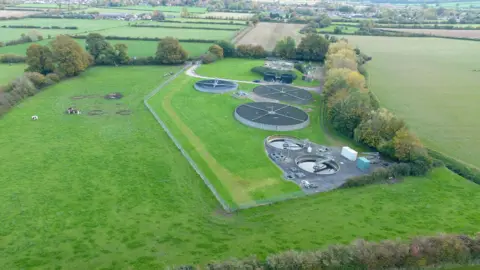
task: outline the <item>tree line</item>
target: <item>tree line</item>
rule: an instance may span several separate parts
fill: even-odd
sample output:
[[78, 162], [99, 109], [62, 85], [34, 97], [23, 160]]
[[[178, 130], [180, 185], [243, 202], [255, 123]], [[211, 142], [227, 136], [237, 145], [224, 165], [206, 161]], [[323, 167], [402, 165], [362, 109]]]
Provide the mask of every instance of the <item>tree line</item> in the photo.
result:
[[362, 53], [358, 48], [354, 49], [346, 40], [340, 40], [330, 45], [326, 58], [325, 66], [327, 71], [323, 90], [324, 116], [328, 122], [335, 130], [344, 135], [377, 150], [397, 163], [386, 169], [382, 168], [376, 170], [369, 176], [356, 177], [349, 180], [344, 186], [347, 187], [361, 185], [385, 180], [390, 177], [395, 177], [413, 175], [422, 175], [428, 172], [433, 165], [433, 161], [427, 150], [416, 136], [409, 130], [404, 121], [386, 109], [380, 107], [376, 97], [366, 88], [365, 71], [362, 65], [371, 58]]

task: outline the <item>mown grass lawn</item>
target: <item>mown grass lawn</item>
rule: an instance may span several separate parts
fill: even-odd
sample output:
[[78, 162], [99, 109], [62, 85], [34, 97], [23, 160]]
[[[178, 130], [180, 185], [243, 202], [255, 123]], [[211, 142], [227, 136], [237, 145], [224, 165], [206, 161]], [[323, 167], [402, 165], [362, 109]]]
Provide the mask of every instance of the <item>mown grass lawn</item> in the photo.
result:
[[0, 64], [0, 86], [4, 85], [12, 81], [17, 77], [23, 74], [24, 71], [26, 67], [26, 65], [22, 63], [18, 63], [20, 64], [11, 64], [13, 65], [5, 64]]
[[[249, 101], [232, 98], [230, 93], [215, 95], [202, 93], [194, 90], [193, 83], [198, 80], [182, 75], [165, 88], [153, 98], [150, 103], [164, 120], [172, 131], [199, 164], [229, 203], [234, 206], [254, 203], [258, 201], [287, 195], [301, 190], [296, 185], [283, 179], [282, 172], [266, 157], [263, 142], [267, 136], [280, 133], [309, 139], [318, 143], [329, 144], [318, 126], [320, 119], [319, 96], [315, 95], [315, 102], [307, 107], [312, 110], [310, 113], [311, 123], [308, 128], [291, 132], [279, 132], [265, 131], [248, 127], [236, 121], [233, 116], [234, 109], [239, 105]], [[248, 91], [255, 86], [241, 84], [240, 89]]]
[[[357, 238], [376, 240], [449, 232], [473, 234], [478, 231], [480, 199], [480, 187], [443, 169], [437, 169], [425, 178], [409, 178], [400, 184], [390, 185], [375, 185], [357, 189], [341, 190], [243, 211], [225, 216], [211, 194], [143, 105], [142, 98], [163, 80], [163, 73], [175, 70], [175, 67], [99, 67], [91, 69], [80, 76], [51, 87], [20, 104], [0, 120], [0, 141], [2, 148], [0, 155], [0, 213], [0, 265], [5, 269], [102, 269], [162, 269], [172, 265], [205, 263], [211, 260], [244, 257], [253, 254], [263, 257], [269, 253], [292, 249], [312, 250], [329, 244], [348, 243]], [[122, 92], [126, 97], [117, 101], [94, 98], [71, 100], [72, 95], [101, 95], [117, 91]], [[84, 115], [63, 115], [63, 110], [73, 104], [84, 110]], [[108, 114], [101, 116], [89, 116], [85, 113], [91, 109], [104, 109]], [[131, 116], [121, 116], [114, 114], [119, 108], [133, 110]], [[37, 122], [29, 120], [32, 113], [41, 116]], [[172, 104], [180, 104], [183, 98], [172, 98]], [[255, 144], [249, 140], [244, 145]]]
[[480, 66], [475, 59], [480, 58], [480, 44], [476, 42], [433, 38], [402, 38], [347, 36], [345, 37], [374, 59], [367, 64], [369, 75], [370, 89], [379, 97], [381, 104], [406, 120], [407, 124], [418, 134], [426, 145], [434, 149], [476, 166], [480, 168], [480, 136], [480, 127], [477, 116], [480, 115], [480, 107], [478, 103], [480, 96], [478, 89], [480, 82], [479, 70]]
[[334, 24], [330, 25], [330, 26], [322, 28], [318, 28], [316, 31], [333, 33], [336, 27], [339, 27], [342, 31], [344, 33], [354, 33], [360, 29], [354, 25], [350, 26], [336, 25]]
[[[118, 43], [122, 43], [128, 45], [128, 52], [129, 56], [134, 57], [142, 57], [155, 56], [156, 51], [158, 43], [157, 41], [150, 41], [128, 40], [108, 40], [113, 45]], [[182, 47], [188, 52], [190, 57], [197, 57], [207, 52], [211, 44], [207, 43], [199, 43], [181, 42]], [[17, 45], [2, 47], [0, 49], [0, 54], [10, 54], [25, 55], [28, 48], [32, 43], [26, 43]], [[74, 39], [79, 43], [85, 48], [85, 39]], [[47, 44], [52, 40], [43, 40], [35, 43], [43, 45]]]
[[[208, 65], [201, 65], [196, 71], [197, 74], [204, 76], [219, 78], [223, 78], [247, 81], [260, 80], [264, 77], [260, 75], [251, 71], [252, 68], [259, 66], [263, 66], [265, 61], [263, 60], [242, 59], [238, 58], [227, 58]], [[293, 85], [311, 87], [319, 86], [320, 82], [315, 80], [311, 82], [301, 81], [302, 74], [298, 70], [294, 69], [294, 71], [297, 75], [297, 79], [293, 83]]]

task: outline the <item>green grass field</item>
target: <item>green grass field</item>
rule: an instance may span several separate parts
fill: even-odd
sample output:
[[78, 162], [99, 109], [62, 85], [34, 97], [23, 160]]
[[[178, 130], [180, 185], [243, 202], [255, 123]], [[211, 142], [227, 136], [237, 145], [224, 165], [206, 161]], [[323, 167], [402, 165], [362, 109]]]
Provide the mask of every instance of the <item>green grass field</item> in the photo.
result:
[[10, 82], [20, 75], [22, 75], [27, 65], [23, 64], [12, 64], [11, 66], [7, 64], [0, 64], [0, 86], [4, 85]]
[[[124, 6], [126, 7], [112, 8], [113, 9], [132, 9], [149, 10], [153, 11], [154, 10], [158, 10], [164, 12], [169, 12], [180, 13], [184, 7], [180, 6], [158, 6], [154, 7], [150, 6]], [[189, 13], [203, 13], [207, 12], [207, 8], [197, 7], [192, 7], [186, 6], [187, 9]]]
[[[234, 58], [229, 58], [210, 64], [201, 66], [195, 71], [200, 75], [219, 78], [225, 78], [237, 80], [251, 81], [260, 79], [264, 78], [260, 75], [251, 71], [252, 68], [259, 66], [263, 66], [265, 60], [254, 60]], [[314, 87], [320, 85], [319, 81], [306, 82], [301, 80], [302, 74], [296, 69], [294, 70], [297, 75], [297, 79], [292, 84], [299, 86]]]
[[235, 30], [220, 30], [186, 29], [160, 28], [142, 28], [128, 27], [124, 27], [114, 28], [102, 31], [97, 32], [105, 36], [109, 35], [135, 37], [163, 38], [168, 36], [173, 37], [180, 39], [202, 39], [215, 40], [230, 39], [235, 35]]
[[169, 27], [191, 27], [212, 28], [217, 28], [229, 30], [237, 30], [245, 28], [247, 26], [244, 24], [232, 24], [228, 25], [224, 24], [196, 24], [195, 22], [185, 23], [179, 23], [151, 22], [146, 23], [149, 25], [157, 25]]
[[[14, 20], [4, 21], [0, 21], [0, 26], [5, 25], [25, 25], [47, 27], [57, 26], [61, 27], [74, 26], [78, 27], [78, 31], [91, 31], [95, 30], [108, 28], [128, 25], [128, 22], [115, 20], [97, 20], [75, 19], [54, 19], [32, 18], [27, 18], [25, 19]], [[31, 29], [20, 29], [26, 31]], [[35, 29], [41, 31], [46, 29]], [[12, 30], [11, 28], [7, 30]]]
[[[223, 214], [210, 192], [188, 164], [142, 103], [142, 98], [162, 81], [160, 74], [177, 69], [174, 67], [99, 67], [91, 69], [80, 76], [60, 83], [21, 103], [0, 121], [2, 151], [0, 155], [0, 186], [0, 238], [0, 265], [6, 269], [56, 268], [97, 269], [162, 269], [171, 265], [204, 263], [213, 260], [257, 254], [262, 257], [270, 253], [291, 249], [311, 250], [331, 244], [348, 243], [358, 238], [376, 240], [432, 234], [439, 232], [472, 234], [478, 231], [480, 199], [480, 187], [443, 169], [437, 169], [425, 178], [409, 178], [396, 185], [374, 185], [362, 188], [329, 192], [309, 197], [242, 211], [231, 215]], [[182, 88], [171, 100], [173, 109], [183, 103], [188, 107], [197, 102]], [[119, 91], [126, 96], [116, 101], [94, 98], [71, 100], [72, 95], [101, 95]], [[85, 111], [82, 115], [65, 115], [62, 110], [74, 104]], [[108, 113], [102, 116], [88, 116], [85, 112], [91, 109], [102, 109]], [[128, 117], [114, 114], [119, 109], [129, 109], [134, 113]], [[195, 113], [204, 113], [207, 109], [221, 113], [220, 109], [210, 105]], [[32, 114], [40, 115], [38, 121], [29, 120]], [[179, 114], [182, 120], [191, 117]], [[167, 94], [175, 87], [170, 85]]]
[[478, 42], [428, 38], [399, 38], [346, 36], [350, 41], [374, 59], [367, 65], [371, 90], [379, 97], [381, 104], [405, 119], [407, 123], [420, 137], [427, 146], [479, 167], [480, 145], [478, 138], [480, 130], [476, 116], [480, 115], [480, 108], [477, 103], [480, 98], [480, 93], [477, 89], [480, 82], [479, 73], [473, 70], [480, 70], [480, 66], [476, 60], [480, 55]]
[[[135, 56], [139, 57], [143, 57], [154, 56], [157, 48], [158, 42], [154, 41], [121, 40], [110, 40], [109, 42], [113, 45], [117, 43], [122, 43], [128, 45], [128, 52], [129, 56], [133, 57]], [[184, 49], [188, 52], [190, 57], [197, 57], [205, 53], [211, 45], [207, 43], [192, 43], [182, 42], [181, 44]], [[10, 54], [25, 55], [27, 49], [33, 43], [26, 43], [12, 46], [0, 47], [0, 54]], [[48, 44], [51, 40], [45, 40], [35, 43], [39, 44], [44, 45]], [[76, 39], [84, 48], [85, 45], [85, 39]]]

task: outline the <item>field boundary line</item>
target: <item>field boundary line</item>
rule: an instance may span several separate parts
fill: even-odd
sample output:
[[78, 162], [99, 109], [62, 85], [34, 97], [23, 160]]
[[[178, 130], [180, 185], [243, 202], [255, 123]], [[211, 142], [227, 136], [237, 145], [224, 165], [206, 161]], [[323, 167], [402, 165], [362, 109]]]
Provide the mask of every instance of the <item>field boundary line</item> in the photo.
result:
[[200, 177], [213, 194], [224, 210], [228, 212], [232, 212], [232, 210], [222, 197], [219, 194], [209, 180], [203, 173], [198, 166], [184, 149], [167, 127], [166, 125], [157, 114], [153, 108], [147, 102], [154, 96], [165, 86], [175, 79], [187, 69], [192, 65], [187, 63], [183, 68], [176, 73], [167, 80], [163, 82], [158, 86], [144, 98], [144, 104], [147, 108], [149, 110], [168, 136], [173, 141], [175, 145], [180, 151], [184, 157], [189, 163], [190, 165]]

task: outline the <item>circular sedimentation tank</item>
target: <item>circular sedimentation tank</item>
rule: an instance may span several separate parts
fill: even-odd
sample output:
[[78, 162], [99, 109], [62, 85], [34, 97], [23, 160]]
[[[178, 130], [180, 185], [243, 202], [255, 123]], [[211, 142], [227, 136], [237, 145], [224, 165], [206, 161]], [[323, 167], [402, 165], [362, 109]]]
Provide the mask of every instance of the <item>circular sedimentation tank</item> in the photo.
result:
[[335, 174], [340, 168], [337, 162], [334, 161], [331, 157], [319, 155], [306, 155], [295, 158], [296, 165], [302, 170], [307, 172], [316, 174], [321, 175], [326, 175]]
[[311, 93], [308, 91], [300, 88], [287, 85], [259, 85], [252, 91], [259, 96], [284, 102], [298, 104], [307, 104], [311, 102], [313, 98]]
[[195, 83], [194, 86], [195, 89], [202, 92], [213, 93], [222, 93], [232, 91], [234, 91], [238, 89], [238, 85], [236, 82], [225, 80], [213, 79], [209, 79], [207, 80], [202, 80]]
[[250, 103], [246, 103], [239, 106], [235, 109], [234, 116], [240, 122], [248, 126], [265, 130], [276, 131], [288, 131], [301, 129], [307, 127], [310, 121], [308, 114], [301, 109], [288, 105], [269, 102], [252, 102]]

